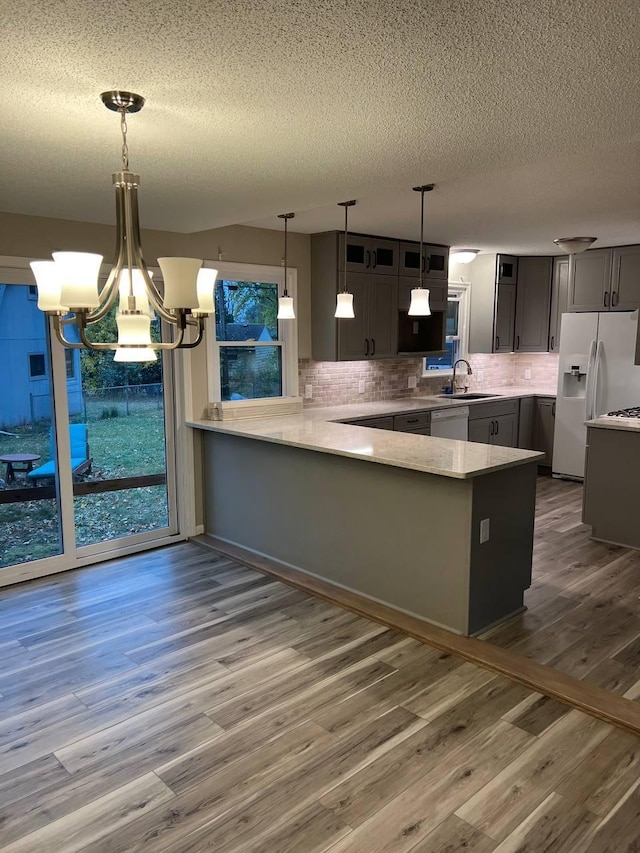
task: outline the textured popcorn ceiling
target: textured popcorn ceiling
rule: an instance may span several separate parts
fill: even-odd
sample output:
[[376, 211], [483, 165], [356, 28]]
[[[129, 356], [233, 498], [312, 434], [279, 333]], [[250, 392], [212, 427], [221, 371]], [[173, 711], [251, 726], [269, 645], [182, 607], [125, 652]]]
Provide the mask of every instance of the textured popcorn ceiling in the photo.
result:
[[417, 237], [418, 206], [413, 184], [435, 180], [438, 190], [427, 198], [427, 230], [431, 240], [492, 250], [549, 252], [553, 236], [596, 234], [603, 244], [640, 241], [640, 3], [636, 0], [434, 0], [381, 2], [357, 0], [294, 0], [290, 2], [126, 0], [2, 0], [2, 156], [0, 160], [0, 210], [108, 223], [114, 220], [110, 173], [119, 167], [119, 120], [98, 101], [101, 90], [119, 87], [141, 92], [149, 101], [142, 113], [129, 119], [132, 169], [142, 175], [141, 213], [144, 226], [188, 232], [239, 222], [282, 228], [275, 214], [289, 210], [298, 212], [291, 229], [310, 232], [342, 226], [336, 202], [353, 196], [360, 201], [350, 217], [353, 230]]

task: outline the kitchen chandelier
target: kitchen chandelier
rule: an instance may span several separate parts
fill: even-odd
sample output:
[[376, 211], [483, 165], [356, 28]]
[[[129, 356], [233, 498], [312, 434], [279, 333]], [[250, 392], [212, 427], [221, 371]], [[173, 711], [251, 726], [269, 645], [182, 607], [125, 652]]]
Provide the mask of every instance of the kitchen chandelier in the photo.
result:
[[287, 282], [287, 230], [288, 220], [294, 218], [294, 213], [278, 214], [278, 218], [284, 219], [284, 282], [283, 295], [278, 298], [278, 306], [277, 319], [295, 319], [294, 302], [292, 297], [288, 295]]
[[337, 294], [337, 302], [334, 316], [337, 318], [350, 319], [355, 317], [353, 302], [353, 294], [347, 290], [347, 252], [348, 230], [348, 208], [356, 205], [356, 199], [338, 203], [338, 205], [344, 207], [345, 224], [344, 229], [344, 260], [343, 287], [342, 291]]
[[421, 203], [420, 239], [419, 260], [419, 276], [418, 287], [411, 290], [411, 300], [408, 315], [413, 316], [427, 316], [431, 315], [429, 300], [429, 290], [423, 287], [423, 275], [426, 264], [423, 254], [424, 232], [424, 196], [426, 192], [431, 192], [434, 188], [435, 184], [429, 184], [412, 188], [413, 190], [420, 193]]
[[[164, 284], [162, 291], [155, 286], [142, 254], [137, 195], [140, 177], [129, 171], [126, 115], [139, 112], [146, 101], [141, 95], [123, 91], [103, 92], [101, 98], [106, 108], [119, 113], [122, 138], [122, 169], [112, 175], [116, 196], [116, 260], [101, 290], [98, 279], [103, 256], [91, 253], [58, 251], [52, 253], [53, 261], [36, 261], [31, 263], [38, 290], [38, 307], [52, 318], [57, 339], [66, 347], [115, 352], [114, 360], [124, 362], [155, 361], [157, 350], [193, 348], [202, 341], [205, 316], [214, 314], [214, 288], [218, 270], [202, 267], [203, 260], [191, 258], [158, 258]], [[116, 316], [117, 342], [95, 342], [86, 337], [87, 326], [103, 320], [119, 297], [119, 306]], [[151, 341], [150, 325], [155, 314], [175, 328], [174, 341], [163, 343]], [[65, 328], [75, 329], [75, 341], [65, 336]], [[186, 333], [189, 327], [196, 329], [193, 339]]]

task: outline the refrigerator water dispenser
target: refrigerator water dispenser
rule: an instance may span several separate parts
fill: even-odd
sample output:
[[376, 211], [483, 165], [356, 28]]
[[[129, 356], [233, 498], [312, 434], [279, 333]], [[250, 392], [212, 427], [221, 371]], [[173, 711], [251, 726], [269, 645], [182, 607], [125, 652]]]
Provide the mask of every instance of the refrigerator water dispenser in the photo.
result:
[[586, 377], [587, 373], [588, 355], [582, 355], [571, 355], [564, 358], [563, 365], [563, 396], [566, 398], [586, 398]]

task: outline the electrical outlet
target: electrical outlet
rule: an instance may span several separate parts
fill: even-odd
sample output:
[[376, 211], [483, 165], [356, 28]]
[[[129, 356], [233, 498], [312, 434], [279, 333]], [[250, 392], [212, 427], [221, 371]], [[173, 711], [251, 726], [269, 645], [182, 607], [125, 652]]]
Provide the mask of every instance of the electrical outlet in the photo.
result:
[[313, 394], [312, 389], [312, 385], [310, 384], [306, 384], [305, 387], [305, 399], [312, 399]]
[[481, 545], [489, 541], [490, 535], [490, 518], [480, 520], [480, 535], [479, 539]]
[[361, 394], [365, 393], [365, 380], [361, 378], [358, 382], [358, 393]]
[[415, 376], [409, 376], [408, 379], [408, 388], [411, 389], [415, 389], [417, 386], [417, 377]]
[[525, 369], [524, 372], [524, 379], [527, 380], [531, 380], [531, 369]]

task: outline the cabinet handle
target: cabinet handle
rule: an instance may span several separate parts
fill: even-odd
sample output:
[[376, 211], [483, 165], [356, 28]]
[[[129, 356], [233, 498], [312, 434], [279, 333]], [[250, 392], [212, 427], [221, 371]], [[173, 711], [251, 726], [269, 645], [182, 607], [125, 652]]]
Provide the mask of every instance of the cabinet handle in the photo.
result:
[[618, 293], [619, 292], [615, 291], [612, 293], [611, 300], [611, 306], [614, 307], [618, 304]]
[[494, 428], [495, 422], [493, 421], [491, 421], [490, 428], [490, 436], [493, 436], [494, 434]]
[[366, 250], [365, 257], [365, 267], [368, 268], [370, 267], [371, 254], [370, 250]]
[[604, 295], [604, 307], [609, 307], [609, 291], [606, 291]]
[[412, 419], [407, 419], [406, 423], [408, 424], [412, 424], [419, 423], [419, 418], [414, 418]]
[[551, 411], [552, 416], [555, 417], [556, 413], [556, 403], [555, 400], [552, 404]]
[[519, 349], [520, 347], [520, 337], [521, 336], [517, 335], [516, 349]]
[[495, 435], [498, 435], [499, 431], [499, 421], [496, 420], [495, 423]]
[[375, 269], [377, 265], [377, 251], [375, 250], [373, 250], [373, 261], [372, 268]]
[[371, 356], [375, 356], [375, 348], [376, 350], [375, 343], [375, 339], [372, 338], [371, 341], [372, 347]]
[[553, 335], [551, 338], [550, 346], [550, 350], [553, 351], [554, 351], [554, 344], [555, 338]]
[[500, 347], [500, 340], [499, 336], [496, 335], [496, 349], [497, 351]]
[[369, 354], [369, 339], [365, 339], [365, 356], [368, 356]]

